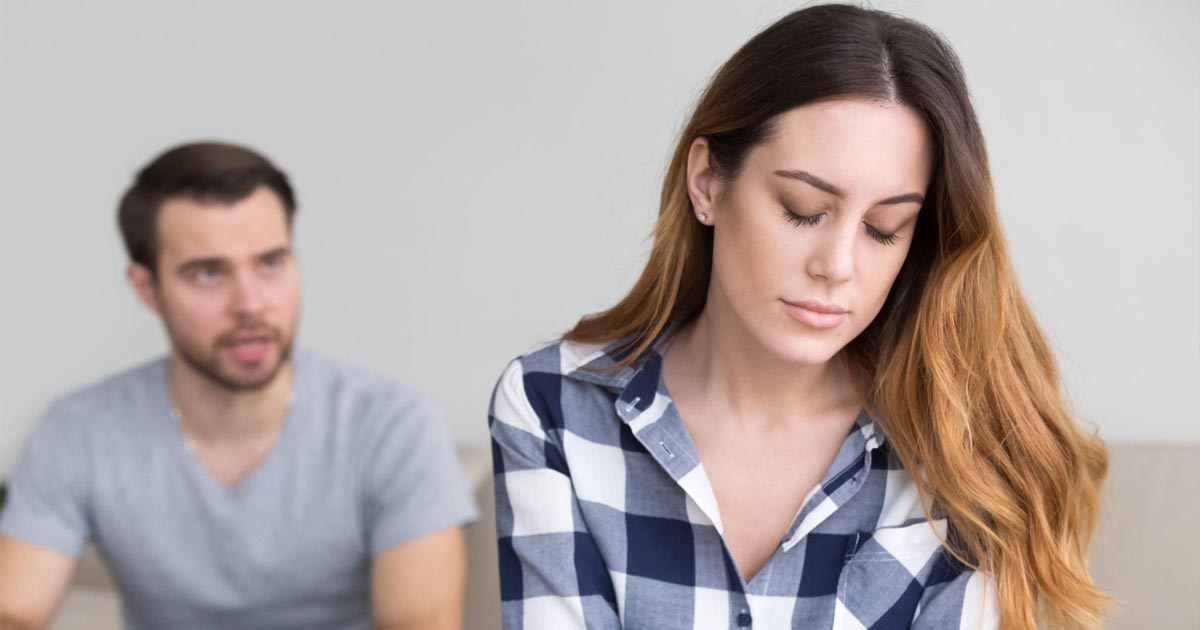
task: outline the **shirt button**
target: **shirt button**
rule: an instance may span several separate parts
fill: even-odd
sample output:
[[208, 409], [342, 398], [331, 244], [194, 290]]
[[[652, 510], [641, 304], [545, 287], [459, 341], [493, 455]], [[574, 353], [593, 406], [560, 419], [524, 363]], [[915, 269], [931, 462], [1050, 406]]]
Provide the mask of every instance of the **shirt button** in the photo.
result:
[[745, 628], [750, 626], [752, 622], [752, 617], [746, 610], [742, 610], [736, 618], [736, 622], [738, 627]]

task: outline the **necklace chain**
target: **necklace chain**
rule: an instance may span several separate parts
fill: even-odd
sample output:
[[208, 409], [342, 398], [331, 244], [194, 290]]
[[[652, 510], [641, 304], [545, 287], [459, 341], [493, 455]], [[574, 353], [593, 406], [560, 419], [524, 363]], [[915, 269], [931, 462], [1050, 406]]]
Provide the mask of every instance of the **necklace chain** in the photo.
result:
[[194, 440], [190, 436], [183, 426], [182, 421], [182, 414], [176, 405], [172, 405], [170, 409], [170, 416], [184, 442], [186, 449], [193, 455], [197, 455], [197, 447]]

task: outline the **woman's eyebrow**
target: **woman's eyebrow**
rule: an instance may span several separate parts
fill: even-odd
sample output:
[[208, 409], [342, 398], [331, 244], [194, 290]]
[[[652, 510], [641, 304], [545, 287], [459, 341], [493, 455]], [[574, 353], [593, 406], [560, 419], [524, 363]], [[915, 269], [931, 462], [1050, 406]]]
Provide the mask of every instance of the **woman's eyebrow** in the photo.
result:
[[[802, 170], [775, 170], [774, 174], [781, 177], [805, 182], [818, 189], [840, 198], [844, 193], [835, 186], [812, 174]], [[923, 203], [925, 197], [918, 193], [907, 193], [886, 198], [875, 203], [874, 205], [913, 203]]]

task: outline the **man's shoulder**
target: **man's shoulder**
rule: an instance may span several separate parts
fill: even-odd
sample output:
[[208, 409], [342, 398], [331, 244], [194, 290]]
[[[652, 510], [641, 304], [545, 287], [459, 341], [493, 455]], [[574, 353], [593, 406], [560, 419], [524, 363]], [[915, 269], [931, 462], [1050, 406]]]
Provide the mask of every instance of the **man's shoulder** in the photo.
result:
[[88, 382], [53, 399], [44, 414], [47, 419], [88, 417], [93, 418], [109, 414], [123, 415], [133, 410], [142, 408], [155, 396], [163, 396], [161, 388], [165, 386], [166, 357], [156, 357]]
[[341, 396], [372, 399], [377, 398], [389, 399], [399, 396], [409, 396], [416, 395], [415, 388], [377, 368], [367, 367], [361, 364], [313, 350], [303, 349], [296, 352], [296, 360], [307, 373], [311, 385]]
[[117, 458], [127, 455], [129, 446], [141, 443], [140, 438], [148, 434], [145, 430], [149, 411], [164, 403], [165, 357], [159, 357], [121, 370], [87, 383], [54, 398], [43, 408], [26, 443], [25, 452], [39, 454], [26, 456], [48, 458], [55, 461], [78, 460], [84, 449], [94, 457]]
[[309, 388], [317, 399], [323, 399], [326, 407], [342, 418], [358, 424], [390, 420], [415, 413], [427, 413], [430, 406], [428, 398], [417, 388], [379, 370], [310, 350], [301, 350], [296, 353], [297, 363], [302, 366], [304, 383], [300, 386]]

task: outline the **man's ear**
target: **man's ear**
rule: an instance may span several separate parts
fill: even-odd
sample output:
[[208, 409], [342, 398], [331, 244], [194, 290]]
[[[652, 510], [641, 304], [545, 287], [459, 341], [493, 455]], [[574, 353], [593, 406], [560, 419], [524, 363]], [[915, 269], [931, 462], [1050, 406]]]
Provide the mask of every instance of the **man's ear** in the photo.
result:
[[721, 192], [721, 181], [711, 164], [710, 151], [706, 138], [701, 137], [694, 140], [689, 149], [687, 168], [687, 188], [694, 212], [697, 216], [697, 220], [707, 225], [713, 225], [716, 219], [715, 210], [716, 202]]
[[138, 262], [129, 262], [126, 271], [126, 278], [139, 300], [156, 313], [161, 315], [161, 307], [158, 297], [156, 279], [154, 272]]

